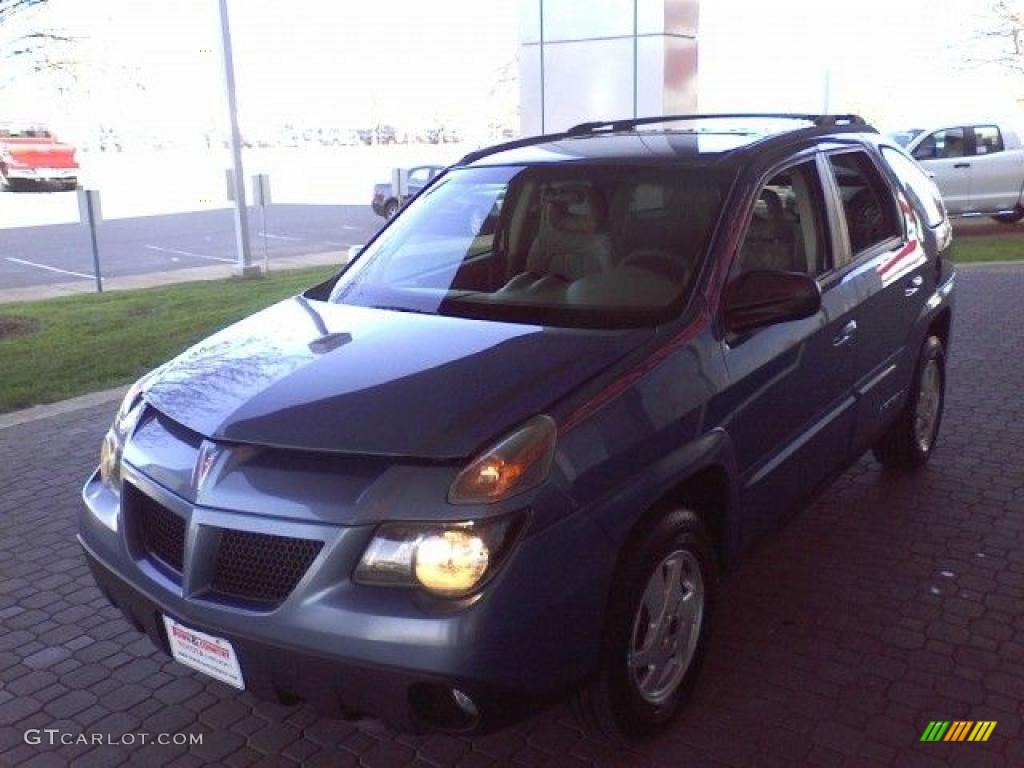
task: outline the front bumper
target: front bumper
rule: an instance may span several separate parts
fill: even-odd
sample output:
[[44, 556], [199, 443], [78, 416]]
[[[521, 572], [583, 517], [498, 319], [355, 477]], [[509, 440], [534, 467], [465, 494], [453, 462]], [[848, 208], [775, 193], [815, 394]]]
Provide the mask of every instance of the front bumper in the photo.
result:
[[[226, 633], [219, 627], [199, 624], [135, 588], [102, 563], [79, 536], [90, 569], [100, 590], [137, 630], [144, 633], [167, 655], [171, 655], [162, 618], [164, 614], [190, 627], [229, 640], [236, 651], [245, 678], [246, 690], [259, 698], [287, 705], [302, 701], [328, 716], [347, 717], [372, 716], [407, 729], [427, 728], [462, 732], [490, 730], [514, 719], [530, 708], [531, 700], [519, 693], [477, 681], [427, 675], [418, 672], [368, 664], [364, 661], [318, 655], [253, 639], [242, 634]], [[454, 687], [468, 695], [478, 708], [479, 716], [473, 717], [456, 706], [450, 693]]]
[[[513, 554], [518, 563], [508, 563], [479, 596], [456, 602], [430, 598], [412, 589], [358, 586], [349, 578], [375, 527], [328, 525], [210, 509], [189, 503], [125, 463], [122, 476], [139, 492], [185, 517], [192, 555], [186, 555], [182, 578], [176, 579], [143, 553], [117, 498], [94, 475], [85, 487], [79, 539], [99, 587], [133, 624], [169, 654], [161, 614], [193, 629], [229, 640], [237, 651], [247, 690], [277, 702], [306, 701], [324, 713], [372, 716], [404, 728], [483, 731], [512, 722], [536, 704], [560, 694], [591, 671], [599, 653], [603, 592], [585, 565], [567, 574], [563, 564], [578, 559], [577, 546], [586, 546], [570, 527], [524, 540]], [[192, 570], [211, 527], [323, 539], [325, 547], [288, 597], [270, 609], [217, 598], [197, 585]], [[469, 696], [478, 712], [476, 717], [454, 706], [453, 688]]]

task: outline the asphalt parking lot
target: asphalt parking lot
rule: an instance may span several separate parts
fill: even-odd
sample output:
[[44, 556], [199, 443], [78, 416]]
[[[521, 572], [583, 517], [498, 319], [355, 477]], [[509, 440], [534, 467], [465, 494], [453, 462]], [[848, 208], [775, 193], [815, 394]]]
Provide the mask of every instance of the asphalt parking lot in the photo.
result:
[[[197, 267], [234, 264], [237, 257], [232, 209], [220, 209], [107, 220], [99, 229], [100, 270], [105, 278], [175, 272]], [[374, 214], [368, 205], [287, 205], [268, 208], [265, 238], [258, 215], [251, 209], [249, 217], [252, 258], [262, 264], [265, 248], [272, 267], [276, 258], [345, 251], [352, 245], [365, 243], [385, 221]], [[89, 287], [95, 277], [88, 230], [80, 224], [64, 223], [0, 229], [0, 288], [26, 288], [77, 282]]]
[[[632, 752], [616, 751], [583, 737], [564, 708], [555, 707], [510, 730], [475, 739], [394, 733], [382, 727], [321, 719], [307, 708], [264, 704], [174, 664], [126, 624], [95, 590], [74, 540], [80, 485], [91, 469], [114, 406], [107, 405], [0, 430], [0, 765], [130, 765], [500, 766], [865, 766], [981, 768], [1024, 764], [1024, 419], [1020, 405], [1024, 371], [1024, 268], [968, 268], [961, 272], [945, 419], [937, 453], [928, 469], [914, 476], [889, 475], [866, 457], [778, 533], [757, 548], [723, 586], [711, 653], [693, 701], [668, 735]], [[201, 747], [81, 745], [55, 748], [24, 743], [25, 730], [53, 728], [72, 734], [183, 733], [203, 735]], [[921, 743], [923, 730], [931, 720], [997, 721], [986, 743]]]

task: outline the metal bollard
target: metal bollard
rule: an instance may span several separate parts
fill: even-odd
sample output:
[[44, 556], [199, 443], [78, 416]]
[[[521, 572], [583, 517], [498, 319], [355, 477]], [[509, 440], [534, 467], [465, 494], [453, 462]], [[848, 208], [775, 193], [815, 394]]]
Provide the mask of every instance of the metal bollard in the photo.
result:
[[99, 255], [97, 232], [98, 224], [102, 222], [102, 215], [100, 203], [100, 195], [98, 190], [86, 189], [79, 187], [77, 192], [81, 223], [87, 225], [89, 229], [97, 293], [102, 293], [103, 289]]

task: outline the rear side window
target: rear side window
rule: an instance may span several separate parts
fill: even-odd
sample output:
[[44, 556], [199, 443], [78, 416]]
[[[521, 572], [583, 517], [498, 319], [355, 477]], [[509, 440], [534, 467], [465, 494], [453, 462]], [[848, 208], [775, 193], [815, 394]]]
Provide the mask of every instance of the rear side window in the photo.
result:
[[889, 184], [880, 174], [876, 166], [863, 150], [831, 154], [827, 157], [839, 191], [852, 253], [855, 256], [889, 239], [902, 237], [902, 227], [899, 222], [895, 201]]
[[927, 226], [932, 227], [938, 226], [944, 219], [943, 206], [940, 194], [936, 186], [923, 170], [904, 154], [888, 147], [883, 147], [881, 151], [884, 158], [901, 182], [907, 195], [916, 202], [919, 209], [924, 211]]
[[975, 139], [975, 155], [981, 155], [990, 154], [1004, 150], [1003, 141], [998, 127], [991, 125], [984, 125], [973, 127]]

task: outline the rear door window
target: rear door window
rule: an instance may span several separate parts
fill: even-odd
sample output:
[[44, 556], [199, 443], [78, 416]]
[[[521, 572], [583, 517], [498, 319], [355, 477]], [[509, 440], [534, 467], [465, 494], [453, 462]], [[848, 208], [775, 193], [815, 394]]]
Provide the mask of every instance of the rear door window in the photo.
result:
[[881, 151], [884, 158], [902, 184], [907, 195], [918, 204], [918, 208], [924, 212], [927, 225], [931, 227], [939, 226], [944, 219], [944, 206], [939, 192], [936, 186], [920, 167], [904, 154], [890, 147], [882, 147]]
[[999, 127], [992, 125], [973, 126], [974, 142], [974, 154], [979, 155], [983, 155], [992, 154], [1003, 150], [1004, 146]]
[[828, 154], [827, 158], [841, 198], [842, 210], [850, 243], [851, 254], [854, 258], [874, 247], [893, 239], [901, 239], [903, 234], [895, 198], [888, 181], [883, 178], [875, 164], [864, 151], [849, 151]]

